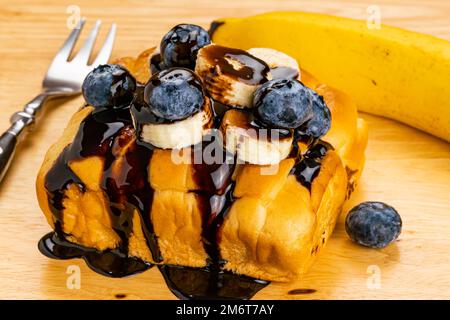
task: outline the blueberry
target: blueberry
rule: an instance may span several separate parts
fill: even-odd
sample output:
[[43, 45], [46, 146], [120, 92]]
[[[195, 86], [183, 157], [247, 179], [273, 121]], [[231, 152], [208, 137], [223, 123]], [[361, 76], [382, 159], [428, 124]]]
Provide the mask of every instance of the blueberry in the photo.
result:
[[292, 129], [298, 127], [307, 121], [312, 117], [312, 98], [308, 88], [298, 81], [293, 79], [275, 79], [265, 83], [258, 88], [254, 95], [253, 105], [255, 109], [256, 117], [260, 119], [263, 123], [276, 128]]
[[202, 108], [204, 101], [204, 92], [200, 78], [191, 70], [183, 68], [171, 68], [157, 73], [151, 77], [144, 90], [144, 100], [149, 106], [154, 114], [159, 117], [168, 120], [179, 120], [184, 119], [193, 114]]
[[160, 50], [164, 65], [166, 68], [175, 67], [184, 67], [194, 69], [197, 56], [198, 50], [211, 42], [208, 32], [199, 26], [190, 24], [179, 24], [170, 30], [163, 38], [160, 45]]
[[331, 126], [331, 113], [324, 100], [322, 96], [319, 95], [311, 89], [309, 89], [310, 93], [312, 97], [312, 108], [313, 114], [312, 118], [300, 127], [299, 131], [303, 134], [317, 139], [325, 135], [329, 130]]
[[398, 213], [393, 207], [381, 202], [363, 202], [352, 209], [347, 216], [345, 225], [346, 231], [352, 240], [361, 245], [373, 248], [384, 248], [398, 237], [401, 231], [402, 221]]
[[86, 77], [82, 86], [82, 90], [86, 103], [95, 107], [117, 107], [128, 106], [132, 100], [136, 86], [136, 82], [132, 75], [123, 67], [119, 65], [109, 64], [101, 65], [92, 70]]

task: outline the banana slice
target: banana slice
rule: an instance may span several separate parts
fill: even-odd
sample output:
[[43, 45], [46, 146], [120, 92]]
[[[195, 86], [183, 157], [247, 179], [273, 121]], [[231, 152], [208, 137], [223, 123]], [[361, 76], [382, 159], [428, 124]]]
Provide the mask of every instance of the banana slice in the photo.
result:
[[226, 150], [232, 154], [236, 154], [238, 162], [242, 162], [261, 165], [270, 165], [277, 164], [284, 159], [288, 157], [292, 149], [293, 135], [290, 130], [266, 129], [251, 124], [251, 115], [242, 111], [230, 109], [225, 114], [222, 121], [221, 129], [224, 139], [224, 146]]
[[290, 56], [282, 52], [269, 48], [252, 48], [248, 50], [250, 54], [262, 60], [267, 63], [271, 70], [272, 77], [275, 79], [282, 78], [289, 78], [301, 80], [301, 74], [299, 66], [296, 60]]
[[202, 110], [185, 119], [172, 122], [164, 122], [153, 121], [147, 116], [148, 121], [145, 121], [142, 116], [142, 111], [136, 109], [132, 110], [133, 121], [141, 140], [161, 149], [179, 149], [200, 143], [203, 139], [203, 135], [207, 133], [212, 126], [213, 121], [212, 116], [210, 100], [206, 98]]
[[258, 86], [272, 78], [269, 66], [262, 60], [241, 49], [229, 48], [217, 45], [211, 44], [199, 50], [197, 58], [195, 71], [203, 80], [205, 86], [212, 98], [223, 104], [239, 108], [251, 108], [254, 91], [258, 88]]

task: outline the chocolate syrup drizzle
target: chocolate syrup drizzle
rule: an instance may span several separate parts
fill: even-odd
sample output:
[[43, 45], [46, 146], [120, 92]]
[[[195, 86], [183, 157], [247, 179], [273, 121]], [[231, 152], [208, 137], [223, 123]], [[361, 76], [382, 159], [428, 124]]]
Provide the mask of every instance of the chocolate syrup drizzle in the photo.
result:
[[[55, 231], [44, 236], [39, 243], [39, 250], [48, 257], [58, 259], [83, 258], [91, 269], [101, 274], [113, 277], [122, 277], [145, 271], [153, 265], [138, 258], [129, 256], [128, 247], [130, 234], [133, 229], [133, 214], [138, 213], [146, 240], [154, 261], [159, 263], [164, 261], [158, 246], [158, 238], [154, 231], [150, 215], [154, 191], [149, 182], [149, 165], [153, 152], [153, 147], [137, 140], [135, 127], [140, 130], [138, 122], [130, 116], [130, 108], [134, 109], [134, 116], [138, 110], [142, 110], [142, 85], [136, 91], [134, 100], [130, 107], [117, 109], [111, 108], [95, 109], [81, 123], [73, 142], [64, 149], [46, 175], [45, 187], [49, 197], [49, 204], [55, 219]], [[235, 168], [233, 156], [223, 151], [223, 159], [232, 160], [219, 164], [193, 163], [193, 177], [198, 187], [190, 192], [195, 193], [202, 213], [202, 240], [208, 257], [205, 268], [196, 268], [168, 265], [157, 265], [170, 289], [179, 299], [249, 299], [270, 282], [231, 273], [222, 269], [226, 263], [221, 257], [219, 247], [222, 225], [228, 211], [234, 201], [233, 193], [234, 183], [231, 178]], [[104, 162], [100, 186], [108, 201], [112, 227], [120, 238], [120, 244], [113, 250], [100, 251], [75, 244], [67, 240], [68, 235], [63, 232], [61, 214], [64, 208], [65, 192], [69, 187], [76, 188], [83, 194], [87, 188], [70, 168], [69, 163], [93, 156], [100, 157]], [[317, 175], [320, 169], [320, 162], [331, 146], [322, 141], [309, 141], [311, 148], [305, 155], [301, 155], [295, 145], [291, 155], [298, 160], [291, 173], [295, 175], [300, 183], [310, 189], [312, 181]], [[259, 83], [268, 70], [262, 69], [257, 72], [245, 70], [243, 75], [235, 75], [239, 79], [255, 83]], [[212, 100], [215, 129], [219, 127], [223, 114], [229, 107]], [[207, 145], [218, 142], [213, 138], [191, 147], [192, 155], [197, 147], [202, 151]], [[152, 59], [152, 70], [161, 67], [161, 62], [156, 55]], [[233, 58], [246, 59], [241, 51], [236, 51]], [[294, 134], [295, 141], [305, 139]], [[217, 57], [223, 56], [223, 52], [217, 52]], [[251, 126], [260, 127], [256, 122]], [[283, 70], [289, 74], [290, 70]]]
[[[262, 84], [267, 81], [270, 69], [266, 63], [260, 59], [250, 54], [246, 51], [241, 49], [224, 47], [219, 45], [214, 45], [203, 52], [205, 58], [214, 63], [215, 65], [220, 66], [220, 72], [245, 83], [253, 85]], [[235, 65], [235, 63], [239, 65], [239, 69]]]
[[300, 183], [311, 191], [312, 183], [319, 173], [321, 167], [321, 163], [326, 154], [329, 150], [333, 150], [333, 147], [328, 143], [322, 140], [316, 140], [309, 143], [309, 147], [305, 154], [301, 158], [297, 158], [296, 164], [295, 164], [290, 173], [294, 175]]
[[[85, 186], [69, 167], [69, 163], [78, 161], [95, 156], [103, 159], [103, 171], [100, 182], [101, 189], [108, 198], [112, 228], [120, 238], [119, 247], [109, 253], [109, 259], [100, 259], [101, 254], [96, 254], [80, 246], [77, 247], [77, 257], [83, 257], [95, 271], [117, 277], [135, 273], [137, 269], [142, 271], [149, 268], [149, 264], [141, 261], [142, 266], [136, 267], [137, 261], [133, 258], [128, 268], [124, 268], [125, 260], [128, 255], [128, 240], [133, 227], [132, 219], [134, 211], [139, 213], [145, 237], [153, 258], [157, 262], [162, 261], [150, 217], [150, 212], [153, 194], [153, 190], [148, 181], [148, 166], [153, 149], [136, 141], [129, 110], [125, 109], [100, 108], [95, 110], [81, 122], [77, 133], [72, 143], [65, 148], [47, 174], [45, 181], [45, 187], [49, 195], [49, 204], [55, 218], [55, 235], [51, 237], [47, 236], [41, 240], [40, 248], [46, 256], [56, 255], [64, 259], [63, 248], [65, 243], [69, 249], [67, 255], [72, 256], [75, 248], [68, 242], [62, 228], [61, 213], [64, 207], [64, 191], [71, 186], [75, 185], [81, 193], [85, 192]], [[125, 152], [121, 157], [118, 152]], [[53, 248], [56, 250], [44, 250]]]

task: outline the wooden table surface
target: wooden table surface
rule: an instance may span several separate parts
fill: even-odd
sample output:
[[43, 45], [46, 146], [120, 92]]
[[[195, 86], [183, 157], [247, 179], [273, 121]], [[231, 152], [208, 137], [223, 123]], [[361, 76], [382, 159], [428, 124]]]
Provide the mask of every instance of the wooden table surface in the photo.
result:
[[[333, 236], [310, 272], [298, 283], [271, 285], [257, 294], [256, 298], [328, 299], [332, 298], [347, 299], [372, 298], [381, 299], [450, 298], [450, 144], [409, 127], [383, 118], [362, 114], [369, 124], [370, 132], [366, 166], [361, 184], [348, 206], [367, 200], [380, 200], [391, 204], [398, 209], [403, 219], [403, 232], [396, 243], [383, 250], [372, 250], [353, 245], [345, 234], [342, 215]], [[53, 56], [69, 32], [66, 23], [68, 6], [74, 4], [80, 7], [82, 15], [88, 18], [88, 27], [99, 17], [108, 25], [114, 21], [118, 23], [118, 35], [113, 57], [132, 55], [158, 43], [162, 35], [174, 25], [183, 21], [207, 26], [212, 19], [224, 16], [241, 16], [273, 10], [297, 10], [323, 12], [362, 19], [367, 17], [367, 5], [376, 4], [380, 6], [383, 23], [431, 34], [450, 40], [450, 1], [443, 0], [296, 1], [217, 0], [207, 1], [134, 1], [122, 0], [100, 1], [0, 0], [0, 129], [6, 129], [9, 116], [39, 92], [41, 78]], [[77, 299], [173, 299], [156, 268], [137, 276], [124, 279], [110, 279], [91, 272], [81, 260], [57, 261], [45, 258], [37, 251], [37, 243], [41, 236], [50, 230], [37, 204], [34, 185], [36, 174], [47, 149], [61, 133], [68, 119], [81, 102], [79, 98], [50, 104], [44, 118], [21, 145], [5, 180], [0, 187], [0, 298]], [[80, 268], [80, 289], [67, 287], [68, 272]], [[316, 289], [315, 294], [288, 296], [287, 291], [296, 288]]]

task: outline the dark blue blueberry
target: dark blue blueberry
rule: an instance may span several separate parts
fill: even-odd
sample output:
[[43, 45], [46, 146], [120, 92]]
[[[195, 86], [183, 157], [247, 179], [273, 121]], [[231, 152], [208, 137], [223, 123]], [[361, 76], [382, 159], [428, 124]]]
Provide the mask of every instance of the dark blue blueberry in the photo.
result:
[[152, 112], [158, 117], [168, 120], [179, 120], [184, 119], [197, 112], [202, 108], [204, 101], [204, 93], [201, 80], [193, 71], [183, 68], [172, 68], [162, 71], [152, 76], [146, 85], [144, 93], [144, 100], [149, 106]]
[[194, 69], [197, 56], [198, 50], [211, 42], [208, 32], [199, 26], [190, 24], [179, 24], [170, 30], [163, 38], [160, 45], [160, 50], [164, 65], [166, 68], [175, 67], [184, 67]]
[[117, 107], [128, 106], [132, 100], [136, 86], [136, 82], [132, 75], [123, 67], [119, 65], [109, 64], [105, 65], [101, 65], [92, 70], [86, 77], [82, 86], [82, 92], [86, 102], [95, 107]]
[[352, 240], [361, 245], [373, 248], [383, 248], [395, 240], [400, 234], [402, 226], [402, 220], [398, 213], [393, 207], [381, 202], [363, 202], [352, 209], [347, 216], [345, 225], [346, 231]]
[[309, 89], [300, 82], [292, 79], [274, 79], [263, 84], [257, 89], [254, 95], [253, 105], [255, 109], [256, 116], [264, 123], [272, 127], [278, 128], [293, 129], [298, 127], [307, 121], [312, 117], [312, 98]]
[[309, 88], [312, 98], [312, 107], [313, 115], [311, 119], [300, 127], [299, 130], [302, 134], [309, 136], [313, 138], [319, 138], [325, 135], [329, 130], [331, 126], [331, 113], [324, 100], [322, 96], [318, 95], [316, 92]]

